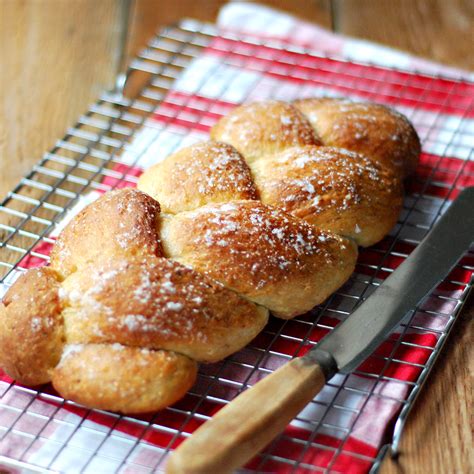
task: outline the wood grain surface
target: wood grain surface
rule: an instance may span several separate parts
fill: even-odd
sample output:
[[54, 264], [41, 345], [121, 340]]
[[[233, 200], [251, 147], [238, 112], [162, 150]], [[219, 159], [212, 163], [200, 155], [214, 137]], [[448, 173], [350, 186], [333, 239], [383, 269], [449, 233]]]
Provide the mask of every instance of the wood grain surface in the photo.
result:
[[[159, 1], [159, 8], [156, 0], [134, 0], [130, 11], [129, 22], [129, 31], [127, 43], [126, 60], [136, 55], [150, 37], [150, 32], [157, 31], [160, 27], [177, 22], [184, 17], [194, 18], [203, 21], [214, 22], [221, 7], [229, 1], [225, 0], [210, 0], [198, 1], [192, 0], [170, 1]], [[314, 22], [331, 29], [330, 0], [293, 0], [289, 1], [275, 0], [264, 0], [259, 3], [287, 11], [308, 21]]]
[[[260, 3], [289, 12], [307, 21], [316, 23], [337, 32], [378, 42], [434, 60], [469, 69], [474, 69], [474, 55], [471, 48], [474, 43], [474, 2], [470, 0], [283, 0], [260, 0]], [[228, 0], [184, 0], [178, 1], [134, 0], [132, 4], [127, 52], [126, 58], [132, 57], [143, 47], [150, 32], [156, 31], [157, 27], [175, 22], [184, 16], [192, 17], [205, 21], [214, 21], [220, 8]]]
[[451, 334], [415, 404], [409, 417], [402, 438], [399, 458], [393, 459], [388, 456], [383, 464], [379, 474], [437, 474], [474, 473], [473, 437], [472, 433], [473, 383], [474, 299], [471, 297], [455, 325]]
[[63, 1], [59, 0], [34, 0], [28, 1], [0, 0], [0, 85], [2, 93], [0, 107], [0, 163], [1, 167], [0, 196], [4, 195], [46, 150], [52, 147], [55, 142], [103, 90], [112, 86], [121, 59], [120, 38], [123, 33], [122, 4], [114, 0], [102, 0], [98, 2], [90, 0]]
[[[0, 175], [0, 198], [4, 195], [77, 118], [103, 89], [112, 87], [116, 73], [146, 42], [158, 28], [185, 16], [214, 21], [223, 0], [0, 0]], [[471, 0], [266, 0], [261, 3], [277, 7], [340, 32], [377, 41], [430, 58], [474, 70], [473, 40], [474, 4]], [[465, 309], [420, 396], [408, 421], [401, 445], [401, 455], [397, 462], [387, 459], [380, 470], [383, 474], [406, 473], [427, 473], [442, 474], [474, 472], [470, 416], [472, 412], [473, 306], [472, 300], [469, 308]]]
[[338, 32], [386, 44], [428, 58], [467, 69], [474, 69], [474, 56], [473, 52], [474, 36], [474, 1], [468, 0], [333, 0], [334, 28]]

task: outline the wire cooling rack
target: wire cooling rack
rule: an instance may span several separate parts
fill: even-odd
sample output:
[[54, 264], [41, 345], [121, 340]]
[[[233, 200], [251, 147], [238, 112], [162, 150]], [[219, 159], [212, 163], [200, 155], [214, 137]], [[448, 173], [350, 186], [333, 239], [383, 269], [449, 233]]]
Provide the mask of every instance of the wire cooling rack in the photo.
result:
[[[49, 251], [59, 230], [74, 211], [104, 192], [117, 187], [134, 186], [142, 168], [182, 146], [204, 138], [211, 125], [238, 103], [267, 98], [289, 99], [319, 95], [339, 95], [372, 99], [396, 107], [410, 117], [422, 139], [424, 152], [416, 177], [409, 183], [403, 212], [395, 229], [382, 243], [361, 252], [356, 272], [345, 286], [309, 314], [287, 321], [272, 319], [264, 331], [246, 348], [222, 362], [201, 367], [197, 383], [182, 401], [158, 413], [140, 417], [130, 417], [82, 407], [59, 397], [49, 385], [36, 389], [22, 387], [3, 374], [0, 383], [0, 464], [37, 471], [100, 472], [150, 472], [163, 469], [169, 453], [211, 415], [240, 392], [294, 356], [301, 355], [354, 309], [417, 245], [456, 194], [474, 180], [472, 157], [474, 84], [465, 81], [424, 75], [318, 55], [271, 39], [263, 40], [219, 32], [212, 26], [189, 20], [162, 31], [132, 63], [127, 74], [118, 78], [116, 91], [105, 93], [8, 195], [0, 207], [0, 275], [3, 293], [25, 269], [47, 263]], [[245, 468], [254, 472], [348, 472], [375, 472], [391, 444], [396, 448], [406, 417], [460, 311], [472, 285], [474, 256], [471, 250], [448, 277], [353, 375], [337, 375], [289, 428]]]

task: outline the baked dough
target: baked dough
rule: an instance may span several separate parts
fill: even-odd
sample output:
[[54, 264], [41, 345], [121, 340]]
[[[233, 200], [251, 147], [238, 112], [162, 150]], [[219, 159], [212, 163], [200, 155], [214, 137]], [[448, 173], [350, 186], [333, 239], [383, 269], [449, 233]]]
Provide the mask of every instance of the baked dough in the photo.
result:
[[244, 347], [264, 328], [270, 312], [283, 319], [305, 313], [343, 285], [355, 268], [357, 245], [368, 246], [382, 239], [395, 223], [402, 204], [402, 179], [415, 168], [420, 150], [415, 130], [403, 116], [377, 104], [360, 104], [334, 99], [306, 99], [290, 104], [272, 100], [238, 107], [211, 130], [213, 140], [183, 149], [147, 170], [138, 181], [138, 188], [109, 192], [75, 216], [60, 235], [53, 248], [49, 267], [29, 270], [11, 286], [0, 305], [0, 367], [24, 385], [51, 383], [64, 396], [90, 407], [129, 413], [151, 412], [169, 405], [181, 398], [195, 381], [198, 362], [215, 362]]

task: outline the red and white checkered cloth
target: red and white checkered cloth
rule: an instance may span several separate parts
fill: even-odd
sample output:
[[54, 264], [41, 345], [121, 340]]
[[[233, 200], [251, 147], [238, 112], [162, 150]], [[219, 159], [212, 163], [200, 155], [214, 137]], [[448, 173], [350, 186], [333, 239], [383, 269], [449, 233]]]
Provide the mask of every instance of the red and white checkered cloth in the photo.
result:
[[[474, 166], [470, 160], [474, 130], [474, 84], [453, 79], [471, 79], [472, 75], [364, 41], [343, 37], [262, 6], [235, 2], [222, 8], [218, 22], [225, 34], [215, 38], [179, 78], [153, 115], [136, 134], [121, 156], [120, 161], [102, 182], [102, 188], [132, 186], [144, 169], [177, 149], [207, 138], [209, 127], [239, 103], [272, 98], [290, 100], [299, 97], [330, 95], [374, 100], [394, 106], [412, 119], [425, 146], [416, 179], [411, 182], [405, 208], [410, 209], [420, 191], [424, 195], [416, 200], [418, 212], [406, 212], [402, 217], [407, 223], [394, 229], [391, 236], [373, 248], [362, 251], [356, 273], [380, 281], [413, 249], [412, 241], [419, 241], [437, 213], [465, 186], [474, 184]], [[280, 457], [300, 462], [299, 473], [314, 466], [334, 472], [357, 473], [369, 470], [394, 421], [411, 389], [409, 382], [416, 381], [450, 318], [472, 272], [458, 265], [450, 276], [425, 302], [413, 319], [408, 330], [395, 332], [352, 376], [337, 375], [266, 452]], [[173, 427], [191, 433], [203, 420], [194, 417], [183, 426], [178, 412], [165, 410], [152, 420], [162, 429], [150, 430], [142, 422], [152, 418], [134, 419], [90, 411], [58, 401], [50, 387], [42, 397], [36, 397], [35, 393], [11, 384], [11, 380], [4, 375], [0, 385], [0, 434], [7, 433], [0, 442], [0, 454], [54, 470], [71, 472], [85, 468], [89, 472], [147, 472], [156, 467], [162, 469], [161, 456], [171, 439], [174, 448], [183, 438], [173, 438]], [[277, 354], [300, 355], [326, 332], [318, 326], [307, 335], [308, 325], [296, 320], [285, 323], [285, 334], [295, 338], [276, 338], [265, 358], [259, 362], [260, 368], [275, 369], [285, 360]], [[341, 316], [354, 309], [347, 303], [367, 294], [366, 286], [355, 278], [341, 291], [349, 297], [335, 297], [322, 314], [320, 322], [327, 327], [335, 327]], [[200, 379], [192, 393], [176, 405], [182, 413], [196, 409], [196, 397], [209, 390], [208, 378]], [[274, 458], [255, 459], [248, 467], [271, 472], [290, 472], [290, 466]], [[274, 320], [252, 344], [252, 348], [268, 349], [273, 334], [281, 328], [281, 322]], [[83, 196], [50, 237], [55, 237], [73, 215], [100, 195], [102, 191], [92, 191]], [[238, 364], [225, 367], [220, 375], [235, 382], [244, 381], [250, 372]], [[329, 54], [331, 58], [281, 50], [271, 45], [274, 40], [284, 44], [302, 46], [314, 52]], [[229, 399], [236, 394], [229, 386], [216, 384], [209, 393], [217, 399]], [[208, 400], [201, 404], [198, 413], [211, 416], [222, 404]], [[389, 70], [387, 65], [447, 76], [438, 78]], [[20, 264], [23, 269], [45, 264], [43, 260], [29, 254]], [[235, 361], [252, 364], [251, 347], [232, 357]], [[231, 32], [251, 34], [254, 40], [247, 42], [233, 39]], [[50, 244], [42, 243], [35, 248], [36, 252], [49, 254]], [[202, 368], [202, 375], [215, 376], [215, 365]], [[19, 272], [13, 272], [3, 286], [3, 291], [17, 277]], [[258, 380], [262, 372], [255, 372], [248, 381], [249, 385]], [[307, 346], [300, 348], [298, 339], [308, 340]], [[317, 431], [313, 429], [318, 420], [324, 422]], [[256, 44], [258, 38], [266, 40], [265, 46]], [[351, 58], [351, 62], [333, 58], [338, 57]], [[371, 60], [371, 66], [356, 63]], [[473, 265], [467, 256], [462, 263]], [[385, 356], [396, 360], [387, 364]], [[374, 272], [383, 263], [382, 271]]]

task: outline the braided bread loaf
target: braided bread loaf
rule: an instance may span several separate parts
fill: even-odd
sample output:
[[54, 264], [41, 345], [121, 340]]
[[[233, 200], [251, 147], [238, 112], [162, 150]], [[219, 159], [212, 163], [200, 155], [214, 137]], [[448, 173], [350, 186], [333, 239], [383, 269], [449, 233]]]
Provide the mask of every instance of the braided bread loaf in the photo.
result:
[[278, 102], [257, 103], [237, 108], [214, 127], [211, 141], [185, 148], [146, 171], [139, 180], [138, 188], [109, 192], [79, 213], [64, 229], [52, 250], [50, 266], [28, 271], [7, 292], [0, 307], [0, 364], [8, 374], [25, 384], [36, 385], [51, 381], [60, 394], [87, 406], [129, 413], [147, 412], [167, 406], [181, 397], [195, 381], [198, 362], [214, 362], [244, 347], [266, 324], [269, 312], [286, 319], [305, 312], [328, 297], [347, 280], [355, 267], [357, 244], [367, 246], [381, 239], [395, 223], [402, 203], [401, 179], [415, 166], [420, 147], [415, 131], [404, 117], [382, 106], [325, 99], [311, 99], [289, 104]]

